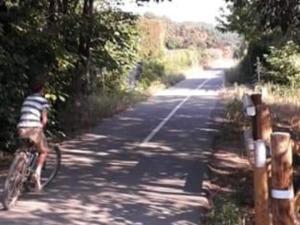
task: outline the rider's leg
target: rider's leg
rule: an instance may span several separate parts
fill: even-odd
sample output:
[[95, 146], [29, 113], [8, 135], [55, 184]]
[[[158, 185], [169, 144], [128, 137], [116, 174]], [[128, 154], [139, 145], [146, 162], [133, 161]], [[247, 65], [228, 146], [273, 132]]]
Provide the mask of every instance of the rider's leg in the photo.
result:
[[42, 168], [43, 166], [49, 151], [49, 149], [47, 145], [48, 144], [41, 144], [39, 149], [40, 151], [40, 152], [37, 162], [36, 174], [40, 176], [41, 174]]
[[40, 182], [41, 173], [42, 169], [48, 153], [49, 152], [49, 148], [45, 137], [42, 130], [41, 130], [40, 136], [37, 141], [36, 144], [40, 154], [39, 155], [37, 162], [37, 167], [34, 175], [36, 180], [37, 185], [37, 189], [40, 190], [41, 188], [41, 180]]

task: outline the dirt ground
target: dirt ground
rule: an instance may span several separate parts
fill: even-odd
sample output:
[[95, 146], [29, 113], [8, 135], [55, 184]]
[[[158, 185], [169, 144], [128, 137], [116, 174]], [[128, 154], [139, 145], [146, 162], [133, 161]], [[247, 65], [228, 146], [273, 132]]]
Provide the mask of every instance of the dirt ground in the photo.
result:
[[242, 133], [236, 126], [234, 130], [229, 127], [233, 127], [233, 124], [228, 124], [224, 123], [222, 132], [216, 137], [213, 147], [213, 152], [210, 164], [210, 185], [211, 201], [212, 207], [220, 207], [215, 205], [215, 203], [221, 200], [222, 204], [230, 202], [235, 204], [240, 209], [242, 224], [253, 225], [253, 208], [254, 204], [253, 191], [253, 180], [251, 166], [246, 155], [245, 148], [242, 142]]

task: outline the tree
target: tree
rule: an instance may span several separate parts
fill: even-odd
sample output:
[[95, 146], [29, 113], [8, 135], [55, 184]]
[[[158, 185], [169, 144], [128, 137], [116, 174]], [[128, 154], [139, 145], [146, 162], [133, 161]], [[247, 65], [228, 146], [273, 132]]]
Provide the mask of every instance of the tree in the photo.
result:
[[[219, 29], [223, 31], [235, 31], [244, 36], [248, 44], [248, 50], [246, 55], [241, 64], [242, 69], [247, 78], [251, 78], [255, 71], [257, 57], [268, 70], [267, 72], [269, 81], [273, 81], [282, 84], [291, 84], [286, 80], [292, 80], [293, 86], [296, 79], [294, 79], [297, 69], [294, 69], [291, 65], [293, 61], [287, 61], [291, 58], [297, 58], [299, 48], [291, 47], [289, 40], [294, 42], [296, 47], [300, 45], [300, 13], [299, 0], [267, 0], [263, 1], [259, 0], [224, 0], [228, 3], [229, 15], [223, 15], [220, 21]], [[285, 79], [282, 77], [278, 78], [278, 73], [284, 73]], [[278, 57], [282, 54], [283, 58]], [[264, 56], [268, 54], [268, 58]], [[290, 58], [284, 56], [286, 55]]]
[[300, 28], [300, 13], [299, 0], [271, 0], [259, 1], [257, 0], [257, 9], [260, 13], [260, 24], [267, 28], [275, 29], [280, 28], [283, 33], [287, 33], [291, 30], [298, 29]]
[[273, 34], [280, 35], [280, 37], [284, 37], [288, 36], [290, 38], [297, 39], [300, 28], [300, 13], [299, 0], [268, 0], [264, 1], [258, 0], [224, 0], [228, 3], [229, 15], [223, 15], [219, 20], [220, 24], [219, 29], [223, 31], [226, 30], [235, 31], [245, 36], [246, 40], [250, 41], [257, 40], [264, 36], [269, 36]]
[[82, 1], [72, 0], [43, 0], [39, 1], [27, 0], [9, 0], [0, 2], [0, 121], [2, 125], [0, 131], [0, 143], [1, 149], [9, 149], [15, 142], [16, 126], [21, 102], [28, 93], [28, 84], [34, 79], [47, 79], [47, 96], [54, 104], [50, 127], [54, 126], [57, 131], [59, 124], [55, 113], [64, 111], [65, 101], [71, 102], [82, 96], [86, 96], [100, 90], [102, 79], [98, 77], [104, 74], [98, 72], [105, 67], [109, 77], [107, 81], [110, 91], [119, 89], [122, 83], [121, 81], [129, 68], [135, 62], [136, 54], [136, 40], [137, 36], [136, 23], [137, 18], [129, 13], [122, 12], [109, 1], [103, 0], [86, 0]]

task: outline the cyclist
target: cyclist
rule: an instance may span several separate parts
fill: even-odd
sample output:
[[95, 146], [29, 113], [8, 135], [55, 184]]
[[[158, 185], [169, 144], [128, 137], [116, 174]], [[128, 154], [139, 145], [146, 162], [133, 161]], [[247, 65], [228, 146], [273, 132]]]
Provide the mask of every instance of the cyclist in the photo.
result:
[[37, 163], [37, 167], [35, 172], [32, 177], [36, 185], [36, 190], [39, 191], [42, 189], [40, 177], [41, 177], [41, 171], [49, 150], [48, 144], [44, 134], [43, 128], [46, 126], [48, 119], [48, 110], [50, 106], [47, 100], [43, 96], [43, 89], [44, 83], [39, 81], [31, 84], [30, 86], [31, 94], [27, 97], [25, 99], [22, 105], [19, 122], [17, 126], [19, 135], [22, 138], [28, 138], [33, 142], [40, 154]]

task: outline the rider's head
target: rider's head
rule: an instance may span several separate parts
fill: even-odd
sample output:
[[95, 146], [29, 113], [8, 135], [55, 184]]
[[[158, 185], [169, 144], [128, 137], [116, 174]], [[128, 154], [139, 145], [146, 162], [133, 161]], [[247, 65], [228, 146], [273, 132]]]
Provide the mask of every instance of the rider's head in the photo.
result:
[[43, 90], [44, 86], [44, 82], [43, 82], [40, 80], [34, 80], [36, 81], [32, 81], [30, 84], [30, 90], [32, 94], [41, 93]]

